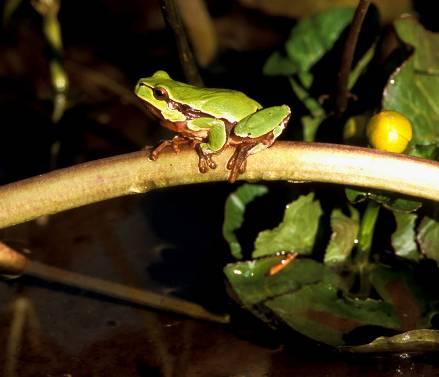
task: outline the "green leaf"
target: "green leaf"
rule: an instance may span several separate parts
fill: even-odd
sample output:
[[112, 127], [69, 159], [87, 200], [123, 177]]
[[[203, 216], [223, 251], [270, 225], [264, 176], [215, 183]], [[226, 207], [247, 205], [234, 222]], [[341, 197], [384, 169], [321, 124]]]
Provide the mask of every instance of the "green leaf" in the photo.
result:
[[297, 72], [297, 68], [294, 65], [289, 58], [276, 51], [269, 57], [265, 64], [263, 68], [263, 74], [270, 76], [281, 75], [288, 76], [293, 74]]
[[408, 212], [412, 212], [418, 209], [422, 206], [422, 203], [414, 200], [396, 197], [392, 194], [385, 194], [381, 192], [376, 191], [372, 192], [368, 192], [350, 188], [346, 188], [345, 193], [349, 201], [354, 204], [364, 201], [366, 199], [370, 199], [382, 205], [386, 208], [393, 211]]
[[322, 117], [325, 115], [325, 111], [319, 102], [311, 96], [309, 92], [300, 84], [294, 78], [290, 77], [289, 80], [291, 86], [295, 94], [298, 98], [304, 105], [313, 117]]
[[346, 196], [350, 203], [355, 204], [363, 201], [368, 198], [367, 197], [368, 193], [366, 192], [351, 188], [346, 188], [345, 191]]
[[249, 203], [253, 201], [256, 197], [264, 195], [269, 190], [264, 186], [260, 185], [244, 184], [228, 197], [225, 204], [225, 211], [223, 227], [223, 235], [230, 247], [232, 255], [237, 259], [242, 259], [242, 253], [241, 246], [236, 236], [235, 231], [241, 227], [244, 220], [244, 215], [246, 207]]
[[302, 126], [303, 130], [303, 140], [306, 142], [312, 142], [315, 140], [315, 136], [318, 129], [320, 125], [325, 118], [327, 116], [323, 115], [322, 116], [316, 117], [317, 118], [310, 116], [303, 116], [301, 119]]
[[439, 149], [437, 144], [426, 144], [428, 145], [411, 144], [407, 152], [407, 154], [411, 155], [412, 156], [423, 158], [434, 160], [436, 160], [436, 159], [438, 155]]
[[386, 194], [379, 192], [368, 192], [367, 195], [369, 199], [373, 200], [378, 203], [382, 204], [384, 207], [393, 211], [408, 212], [412, 212], [418, 209], [422, 206], [421, 202], [408, 199], [402, 198], [397, 197], [392, 194]]
[[340, 268], [347, 262], [351, 254], [351, 252], [356, 242], [359, 228], [359, 215], [357, 210], [350, 206], [351, 216], [347, 216], [339, 209], [334, 209], [331, 214], [331, 225], [332, 233], [331, 238], [326, 250], [324, 258], [324, 263], [331, 267]]
[[415, 48], [414, 65], [416, 70], [431, 74], [439, 74], [438, 66], [439, 62], [439, 50], [436, 48], [439, 42], [439, 34], [428, 31], [413, 17], [400, 18], [394, 22], [395, 29], [400, 39], [414, 48]]
[[400, 256], [400, 257], [416, 261], [420, 258], [415, 238], [415, 223], [417, 218], [416, 214], [409, 213], [393, 212], [395, 218], [396, 224], [396, 228], [395, 232], [391, 235], [391, 243], [396, 255]]
[[353, 8], [332, 8], [303, 20], [292, 30], [290, 37], [286, 44], [286, 50], [289, 57], [298, 72], [306, 72], [330, 50], [340, 36], [342, 32], [350, 22], [354, 12]]
[[373, 325], [396, 330], [399, 326], [399, 322], [390, 305], [382, 301], [368, 299], [364, 300], [352, 299], [342, 295], [336, 287], [326, 282], [322, 282], [312, 285], [308, 285], [295, 292], [279, 296], [267, 301], [265, 305], [269, 308], [280, 318], [297, 331], [313, 339], [330, 345], [337, 346], [345, 344], [344, 336], [360, 326]]
[[418, 330], [414, 330], [406, 332], [390, 337], [380, 337], [368, 344], [356, 346], [342, 347], [341, 350], [343, 351], [361, 353], [382, 353], [386, 352], [399, 353], [415, 353], [436, 352], [439, 348], [439, 330], [423, 329]]
[[312, 115], [306, 115], [301, 118], [302, 125], [303, 129], [303, 135], [304, 141], [312, 142], [315, 138], [315, 135], [319, 126], [326, 117], [326, 114], [323, 108], [318, 101], [313, 98], [303, 86], [296, 81], [293, 77], [289, 77], [289, 81], [292, 88], [298, 99], [300, 100], [310, 113]]
[[296, 291], [306, 285], [324, 281], [334, 284], [338, 284], [339, 280], [339, 276], [327, 268], [322, 264], [310, 259], [296, 259], [285, 267], [279, 272], [270, 276], [269, 272], [272, 267], [278, 265], [284, 257], [282, 256], [272, 256], [256, 260], [229, 264], [224, 269], [225, 274], [233, 289], [239, 298], [242, 304], [248, 307], [261, 303], [268, 299], [290, 292]]
[[314, 200], [314, 194], [311, 193], [305, 196], [301, 196], [295, 201], [288, 205], [285, 211], [283, 220], [277, 227], [272, 230], [267, 230], [260, 232], [255, 242], [255, 249], [252, 254], [253, 258], [271, 255], [281, 252], [297, 252], [300, 254], [311, 254], [319, 224], [319, 219], [322, 213], [319, 202]]
[[421, 251], [425, 256], [434, 260], [439, 263], [439, 222], [435, 219], [425, 216], [422, 220], [419, 226], [418, 231], [417, 238]]
[[394, 23], [399, 37], [416, 48], [414, 54], [397, 69], [391, 76], [384, 90], [382, 102], [383, 109], [397, 111], [403, 114], [412, 122], [413, 134], [412, 144], [430, 144], [439, 142], [439, 107], [439, 55], [437, 48], [439, 41], [439, 35], [427, 31], [418, 23], [412, 19], [403, 19]]

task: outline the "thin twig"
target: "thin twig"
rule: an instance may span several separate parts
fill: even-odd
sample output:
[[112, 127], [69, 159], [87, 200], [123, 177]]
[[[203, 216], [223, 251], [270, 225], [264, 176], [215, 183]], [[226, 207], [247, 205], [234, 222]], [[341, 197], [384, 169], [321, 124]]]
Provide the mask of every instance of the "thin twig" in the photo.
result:
[[186, 81], [197, 86], [203, 86], [203, 82], [197, 68], [196, 61], [188, 40], [186, 31], [184, 27], [178, 7], [175, 0], [161, 0], [161, 6], [163, 15], [166, 22], [173, 31], [181, 64], [185, 75]]
[[50, 281], [85, 290], [140, 305], [181, 314], [191, 317], [215, 322], [224, 323], [228, 323], [228, 317], [211, 313], [199, 305], [185, 300], [131, 287], [125, 285], [80, 274], [68, 271], [34, 261], [29, 261], [25, 270], [25, 275], [36, 277], [46, 281]]
[[[159, 188], [197, 183], [224, 181], [228, 178], [229, 172], [225, 167], [234, 149], [229, 147], [214, 158], [219, 167], [204, 174], [199, 173], [197, 154], [192, 150], [185, 149], [178, 154], [168, 151], [161, 154], [157, 161], [152, 161], [147, 157], [148, 151], [137, 152], [94, 161], [55, 171], [0, 187], [0, 228], [9, 226], [47, 215], [116, 197], [147, 192]], [[274, 146], [249, 157], [246, 172], [237, 178], [248, 180], [271, 180], [304, 181], [331, 183], [389, 191], [425, 199], [439, 200], [439, 163], [414, 157], [370, 149], [344, 145], [297, 142], [277, 142]]]
[[126, 285], [116, 283], [68, 271], [38, 262], [29, 260], [24, 256], [15, 250], [0, 242], [0, 274], [9, 274], [13, 271], [15, 276], [24, 274], [48, 281], [82, 289], [110, 297], [120, 299], [132, 303], [172, 312], [186, 315], [190, 317], [222, 323], [228, 323], [228, 315], [219, 315], [211, 313], [199, 305], [185, 300], [131, 287]]
[[356, 48], [358, 39], [362, 26], [363, 22], [371, 1], [367, 0], [359, 0], [359, 3], [357, 7], [351, 24], [342, 55], [340, 68], [338, 76], [335, 105], [335, 114], [337, 118], [341, 118], [347, 107], [348, 98], [349, 94], [348, 89], [349, 74], [351, 69], [354, 53]]

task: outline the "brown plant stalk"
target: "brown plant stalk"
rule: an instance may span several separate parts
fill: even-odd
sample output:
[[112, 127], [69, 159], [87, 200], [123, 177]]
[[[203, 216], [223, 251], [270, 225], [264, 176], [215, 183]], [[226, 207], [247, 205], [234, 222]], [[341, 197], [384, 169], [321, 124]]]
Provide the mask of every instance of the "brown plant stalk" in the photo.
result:
[[[52, 172], [0, 187], [0, 227], [5, 227], [69, 209], [120, 196], [143, 193], [159, 188], [196, 183], [223, 181], [227, 179], [229, 172], [224, 168], [234, 149], [229, 148], [214, 157], [219, 167], [204, 174], [199, 173], [197, 154], [192, 150], [184, 150], [177, 154], [170, 151], [161, 154], [157, 161], [149, 161], [147, 150], [89, 162]], [[395, 154], [364, 148], [342, 145], [298, 142], [278, 142], [272, 147], [249, 157], [246, 172], [238, 179], [249, 180], [277, 180], [322, 182], [384, 190], [426, 199], [439, 200], [439, 163], [399, 154]]]

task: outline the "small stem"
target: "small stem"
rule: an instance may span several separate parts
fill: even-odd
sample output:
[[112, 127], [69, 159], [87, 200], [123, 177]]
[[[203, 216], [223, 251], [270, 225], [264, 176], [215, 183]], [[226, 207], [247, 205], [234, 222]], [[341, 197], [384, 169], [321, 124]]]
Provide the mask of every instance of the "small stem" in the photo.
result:
[[175, 0], [161, 0], [161, 7], [164, 19], [172, 31], [173, 31], [181, 64], [185, 75], [186, 81], [194, 85], [203, 86], [203, 82], [199, 74], [193, 52], [189, 44], [186, 31], [184, 27], [178, 7]]
[[352, 22], [350, 26], [349, 33], [346, 40], [344, 49], [342, 54], [340, 70], [339, 70], [336, 94], [335, 113], [337, 118], [341, 117], [347, 108], [348, 96], [348, 89], [349, 73], [351, 69], [354, 54], [363, 22], [371, 1], [367, 0], [359, 0], [359, 3], [356, 9]]
[[372, 200], [369, 200], [361, 222], [359, 233], [357, 251], [355, 259], [355, 265], [357, 266], [360, 276], [360, 287], [359, 291], [360, 295], [367, 295], [369, 290], [369, 283], [368, 270], [370, 254], [373, 238], [374, 230], [381, 205]]
[[369, 200], [364, 214], [361, 223], [359, 233], [358, 251], [361, 255], [361, 259], [367, 262], [368, 261], [372, 243], [375, 224], [379, 213], [380, 205], [373, 200]]
[[61, 26], [58, 19], [58, 15], [60, 7], [60, 0], [31, 0], [33, 7], [43, 16], [43, 32], [49, 47], [50, 57], [50, 61], [49, 65], [52, 84], [54, 91], [54, 106], [52, 116], [53, 123], [56, 123], [60, 120], [67, 106], [67, 94], [69, 86], [69, 80], [64, 66], [63, 55], [63, 48], [61, 30]]

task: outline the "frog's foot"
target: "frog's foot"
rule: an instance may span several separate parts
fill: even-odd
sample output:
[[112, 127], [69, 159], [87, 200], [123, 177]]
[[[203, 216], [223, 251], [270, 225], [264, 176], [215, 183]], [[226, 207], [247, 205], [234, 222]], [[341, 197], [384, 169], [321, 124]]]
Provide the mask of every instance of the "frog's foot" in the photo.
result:
[[255, 146], [254, 144], [243, 144], [236, 147], [235, 151], [229, 160], [227, 164], [227, 169], [231, 171], [229, 177], [229, 182], [231, 183], [235, 182], [239, 174], [243, 174], [246, 168], [247, 158], [251, 151]]
[[212, 158], [212, 154], [208, 154], [203, 151], [200, 144], [199, 143], [195, 145], [195, 149], [199, 157], [199, 162], [198, 167], [199, 165], [199, 171], [202, 173], [206, 173], [209, 169], [214, 169], [218, 166], [217, 165], [213, 160]]
[[193, 144], [192, 140], [176, 135], [173, 139], [169, 140], [166, 140], [161, 143], [155, 148], [154, 148], [150, 154], [150, 159], [152, 160], [156, 160], [161, 152], [165, 149], [169, 147], [171, 147], [175, 153], [181, 152], [180, 151], [180, 146], [186, 144]]

